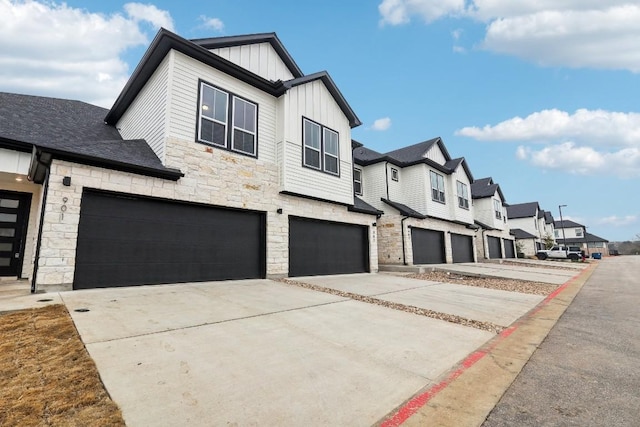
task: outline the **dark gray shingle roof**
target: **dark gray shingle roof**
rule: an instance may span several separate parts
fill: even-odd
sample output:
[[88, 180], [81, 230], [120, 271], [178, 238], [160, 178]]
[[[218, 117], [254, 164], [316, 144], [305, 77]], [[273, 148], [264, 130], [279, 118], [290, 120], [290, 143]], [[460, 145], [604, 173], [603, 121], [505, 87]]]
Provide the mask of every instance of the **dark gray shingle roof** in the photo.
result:
[[406, 216], [421, 219], [425, 219], [428, 217], [422, 214], [415, 210], [401, 203], [395, 202], [382, 198], [381, 200], [385, 203], [397, 210], [403, 215]]
[[116, 128], [105, 124], [102, 118], [107, 110], [84, 102], [54, 98], [4, 93], [0, 93], [0, 144], [4, 143], [21, 150], [31, 150], [34, 145], [41, 150], [52, 154], [57, 158], [88, 164], [108, 167], [113, 169], [139, 173], [171, 179], [178, 179], [182, 174], [178, 170], [166, 168], [144, 140], [123, 140]]
[[528, 202], [530, 203], [525, 203], [510, 205], [507, 206], [507, 215], [509, 219], [513, 219], [531, 217], [537, 217], [536, 213], [539, 208], [538, 202]]
[[50, 143], [59, 141], [108, 140], [122, 139], [116, 128], [104, 123], [104, 118], [109, 110], [80, 101], [0, 92], [0, 138], [31, 144]]
[[[418, 143], [413, 145], [388, 152], [386, 155], [402, 163], [409, 163], [418, 161], [424, 158], [424, 154], [435, 144], [440, 140], [439, 136], [432, 139]], [[446, 159], [448, 157], [448, 153], [444, 150]]]
[[513, 229], [511, 229], [511, 234], [515, 236], [516, 239], [533, 239], [537, 238], [536, 236], [529, 233], [521, 229], [517, 228]]
[[562, 221], [555, 221], [554, 224], [555, 228], [571, 228], [584, 227], [584, 225], [575, 222], [570, 220], [564, 220]]
[[479, 199], [488, 197], [492, 197], [497, 190], [503, 202], [506, 201], [499, 185], [494, 183], [491, 177], [474, 180], [471, 184], [471, 189], [472, 199]]
[[545, 223], [548, 224], [554, 224], [554, 220], [553, 216], [550, 211], [545, 211], [544, 216], [545, 214]]
[[354, 162], [365, 165], [373, 161], [375, 161], [384, 157], [384, 155], [368, 148], [363, 146], [354, 149], [353, 154]]
[[367, 203], [358, 197], [354, 196], [354, 205], [348, 207], [348, 210], [351, 211], [361, 213], [370, 214], [378, 216], [383, 214], [384, 212], [379, 210], [372, 206]]
[[555, 240], [560, 244], [573, 244], [584, 243], [603, 242], [608, 243], [608, 240], [595, 235], [589, 233], [585, 233], [585, 236], [580, 238], [568, 238], [565, 240], [561, 238]]

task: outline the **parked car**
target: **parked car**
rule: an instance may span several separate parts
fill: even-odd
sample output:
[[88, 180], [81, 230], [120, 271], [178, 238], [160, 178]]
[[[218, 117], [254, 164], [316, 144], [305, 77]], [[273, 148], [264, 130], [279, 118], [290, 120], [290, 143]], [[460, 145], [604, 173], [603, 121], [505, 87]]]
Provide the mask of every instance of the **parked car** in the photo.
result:
[[584, 258], [584, 254], [579, 246], [569, 246], [557, 245], [548, 250], [540, 250], [536, 253], [536, 257], [541, 260], [550, 259], [569, 259], [573, 261], [576, 261]]

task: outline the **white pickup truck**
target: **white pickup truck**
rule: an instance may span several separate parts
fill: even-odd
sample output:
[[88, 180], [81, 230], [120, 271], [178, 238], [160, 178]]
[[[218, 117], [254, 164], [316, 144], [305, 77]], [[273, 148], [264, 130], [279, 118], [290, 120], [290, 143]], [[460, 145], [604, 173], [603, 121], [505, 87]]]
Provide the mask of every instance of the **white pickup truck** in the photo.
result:
[[540, 250], [536, 253], [536, 257], [541, 260], [550, 259], [569, 259], [575, 261], [582, 259], [583, 255], [580, 247], [576, 246], [567, 246], [557, 245], [548, 250]]

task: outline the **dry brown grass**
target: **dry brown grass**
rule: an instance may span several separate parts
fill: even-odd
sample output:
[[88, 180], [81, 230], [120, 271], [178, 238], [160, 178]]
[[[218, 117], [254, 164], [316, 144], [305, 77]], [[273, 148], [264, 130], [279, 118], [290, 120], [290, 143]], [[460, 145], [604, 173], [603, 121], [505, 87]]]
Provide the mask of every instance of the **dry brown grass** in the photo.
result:
[[125, 426], [120, 410], [107, 394], [99, 377], [96, 366], [86, 350], [65, 307], [60, 304], [0, 315], [0, 426]]

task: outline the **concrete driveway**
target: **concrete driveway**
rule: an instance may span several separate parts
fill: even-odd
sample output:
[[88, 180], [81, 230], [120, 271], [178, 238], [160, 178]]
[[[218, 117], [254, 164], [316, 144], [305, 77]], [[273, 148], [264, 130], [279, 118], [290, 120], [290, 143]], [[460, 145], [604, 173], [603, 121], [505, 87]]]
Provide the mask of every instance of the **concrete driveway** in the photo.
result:
[[[493, 337], [492, 333], [401, 311], [268, 280], [235, 281], [104, 289], [60, 293], [90, 354], [95, 361], [108, 391], [121, 408], [128, 426], [161, 425], [335, 425], [368, 426], [378, 421], [420, 390], [431, 385], [469, 354]], [[431, 282], [382, 274], [307, 277], [299, 280], [471, 318], [491, 321], [506, 326], [536, 305], [541, 297], [508, 292]]]
[[[564, 283], [581, 272], [589, 264], [568, 263], [564, 263], [549, 261], [539, 261], [536, 263], [532, 262], [522, 263], [529, 265], [529, 267], [516, 265], [495, 263], [491, 262], [481, 263], [438, 264], [435, 268], [442, 271], [456, 272], [464, 274], [495, 277], [539, 282], [559, 285]], [[547, 268], [549, 267], [563, 267], [561, 268]]]

